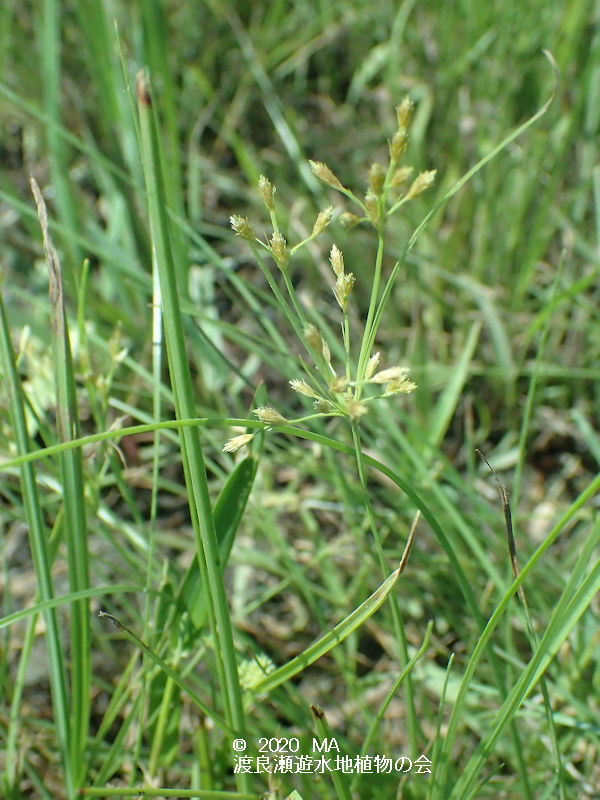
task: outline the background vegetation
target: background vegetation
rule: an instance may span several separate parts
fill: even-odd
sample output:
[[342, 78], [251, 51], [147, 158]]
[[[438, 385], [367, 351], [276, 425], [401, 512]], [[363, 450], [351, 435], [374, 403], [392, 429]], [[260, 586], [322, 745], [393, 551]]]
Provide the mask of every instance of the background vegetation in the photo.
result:
[[[5, 2], [0, 11], [0, 209], [4, 326], [0, 417], [3, 620], [0, 665], [3, 790], [5, 797], [131, 796], [139, 790], [178, 796], [283, 798], [295, 787], [301, 798], [598, 797], [599, 691], [597, 470], [600, 343], [598, 261], [600, 7], [582, 0], [493, 4], [416, 2], [109, 2]], [[386, 163], [396, 107], [407, 93], [416, 102], [406, 161], [419, 171], [437, 169], [436, 184], [393, 216], [385, 234], [384, 276], [402, 260], [375, 342], [385, 365], [409, 366], [417, 391], [372, 403], [359, 425], [362, 452], [374, 461], [357, 463], [350, 426], [342, 419], [314, 419], [264, 434], [251, 409], [269, 404], [291, 421], [312, 411], [288, 383], [303, 376], [308, 357], [244, 242], [228, 226], [230, 215], [247, 216], [264, 242], [273, 229], [255, 186], [263, 173], [276, 185], [278, 223], [291, 244], [307, 238], [318, 212], [333, 204], [334, 222], [290, 262], [290, 279], [301, 306], [327, 338], [334, 360], [344, 359], [328, 251], [337, 243], [356, 278], [348, 324], [355, 344], [360, 343], [373, 280], [378, 236], [367, 226], [345, 229], [337, 221], [348, 201], [314, 178], [307, 160], [326, 162], [344, 184], [363, 197], [372, 162]], [[234, 779], [228, 726], [235, 717], [234, 665], [285, 664], [350, 615], [397, 568], [418, 510], [421, 514], [408, 564], [379, 609], [318, 661], [266, 693], [248, 689], [239, 700], [247, 739], [297, 737], [308, 755], [312, 737], [335, 736], [343, 755], [429, 756], [433, 774], [254, 776]], [[211, 500], [236, 653], [215, 652], [209, 610], [195, 558], [206, 515], [184, 482], [196, 475]], [[549, 111], [477, 172], [433, 217], [406, 258], [402, 254], [414, 229], [457, 180], [543, 105], [552, 92], [552, 74], [541, 48], [553, 53], [561, 78]], [[509, 487], [519, 560], [532, 624], [514, 592], [500, 495], [478, 447]], [[42, 187], [59, 263], [49, 277], [29, 175]], [[147, 67], [159, 132], [136, 106], [135, 74]], [[180, 313], [156, 292], [169, 270], [159, 246], [163, 230], [178, 286]], [[199, 439], [156, 424], [176, 416], [205, 418]], [[223, 453], [225, 441], [247, 428], [257, 434], [249, 455]], [[160, 303], [167, 341], [183, 331], [186, 359], [163, 350]], [[111, 430], [80, 450], [58, 443]], [[166, 183], [148, 196], [149, 178], [163, 169]], [[116, 437], [119, 429], [143, 423], [149, 427]], [[102, 607], [125, 628], [95, 616]], [[22, 458], [57, 444], [51, 455]], [[210, 581], [221, 581], [217, 558]]]

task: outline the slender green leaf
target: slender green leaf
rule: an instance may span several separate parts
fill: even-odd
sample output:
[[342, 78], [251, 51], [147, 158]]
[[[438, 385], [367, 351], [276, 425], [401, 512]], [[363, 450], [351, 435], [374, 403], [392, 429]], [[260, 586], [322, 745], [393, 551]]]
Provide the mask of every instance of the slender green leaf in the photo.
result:
[[[174, 264], [167, 212], [167, 196], [164, 189], [163, 168], [159, 136], [148, 82], [140, 72], [138, 76], [137, 92], [140, 123], [142, 160], [147, 189], [149, 213], [155, 261], [159, 276], [168, 361], [177, 417], [181, 419], [194, 416], [195, 408], [191, 376], [186, 353], [177, 282], [177, 271]], [[182, 456], [196, 541], [197, 556], [203, 583], [209, 588], [209, 615], [215, 647], [214, 653], [226, 717], [231, 727], [240, 735], [244, 733], [245, 721], [230, 619], [222, 572], [219, 565], [219, 551], [213, 513], [209, 495], [202, 447], [197, 428], [181, 428]], [[239, 786], [243, 789], [248, 787], [248, 775], [239, 775]]]
[[[60, 260], [50, 237], [45, 202], [36, 181], [31, 177], [31, 186], [38, 211], [49, 273], [49, 292], [52, 315], [51, 325], [57, 398], [57, 423], [59, 438], [64, 442], [80, 437], [80, 429], [74, 373], [67, 317], [65, 312], [63, 278]], [[90, 652], [90, 608], [85, 598], [71, 604], [70, 645], [71, 671], [71, 750], [72, 769], [78, 784], [83, 782], [85, 762], [84, 755], [89, 726], [91, 669]], [[60, 456], [63, 492], [65, 533], [70, 589], [74, 592], [85, 590], [90, 584], [90, 573], [88, 560], [84, 481], [81, 449], [63, 451]]]
[[[44, 611], [49, 670], [58, 745], [63, 763], [65, 787], [68, 798], [75, 798], [75, 789], [71, 758], [71, 736], [69, 728], [69, 710], [61, 634], [54, 608], [48, 606]], [[29, 541], [40, 599], [43, 603], [52, 600], [54, 593], [48, 545], [48, 539], [38, 493], [36, 473], [32, 464], [28, 462], [21, 465], [21, 482], [29, 533]], [[12, 425], [18, 451], [22, 456], [32, 452], [25, 415], [25, 405], [20, 381], [15, 365], [4, 301], [0, 294], [0, 341], [6, 390], [8, 391]]]
[[315, 643], [289, 662], [269, 674], [252, 688], [256, 695], [267, 692], [289, 680], [335, 647], [373, 615], [384, 601], [394, 586], [401, 572], [397, 569], [376, 589], [374, 593], [349, 615]]
[[[231, 473], [220, 493], [214, 507], [215, 528], [219, 544], [219, 554], [222, 570], [226, 567], [238, 528], [246, 507], [258, 468], [258, 461], [254, 456], [249, 456], [240, 462]], [[197, 629], [201, 627], [206, 617], [206, 591], [201, 581], [198, 561], [194, 560], [189, 566], [180, 591], [180, 598], [190, 615], [190, 619]]]

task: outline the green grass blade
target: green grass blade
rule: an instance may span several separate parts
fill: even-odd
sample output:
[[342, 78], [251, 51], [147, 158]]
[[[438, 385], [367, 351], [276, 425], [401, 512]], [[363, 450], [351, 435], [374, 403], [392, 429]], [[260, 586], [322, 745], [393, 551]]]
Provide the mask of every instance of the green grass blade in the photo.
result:
[[302, 653], [283, 666], [270, 673], [252, 689], [258, 695], [264, 692], [268, 692], [285, 682], [289, 680], [335, 647], [373, 615], [382, 604], [394, 586], [400, 574], [398, 568], [376, 589], [374, 593], [349, 615], [315, 643]]
[[[422, 644], [417, 651], [402, 669], [390, 688], [373, 719], [361, 748], [361, 756], [365, 756], [368, 753], [377, 728], [381, 723], [386, 711], [399, 688], [428, 649], [433, 629], [433, 621], [430, 621], [427, 626]], [[352, 783], [352, 791], [356, 792], [360, 779], [365, 777], [357, 774]]]
[[165, 661], [118, 619], [114, 615], [101, 611], [99, 616], [108, 618], [127, 639], [138, 648], [170, 678], [173, 682], [177, 686], [188, 695], [191, 700], [204, 714], [212, 719], [218, 727], [231, 736], [234, 732], [230, 725], [210, 708], [206, 702], [188, 685], [183, 681], [178, 673], [168, 665]]
[[[138, 77], [138, 109], [140, 120], [142, 158], [147, 190], [153, 245], [160, 282], [167, 353], [177, 418], [191, 418], [195, 412], [192, 384], [185, 346], [176, 275], [170, 238], [167, 211], [167, 198], [164, 190], [162, 173], [163, 169], [158, 133], [148, 84], [140, 73]], [[211, 601], [209, 614], [214, 639], [216, 660], [226, 716], [230, 725], [239, 735], [243, 735], [245, 720], [239, 683], [231, 622], [228, 609], [222, 571], [219, 564], [219, 549], [207, 483], [202, 447], [197, 429], [183, 428], [181, 434], [182, 456], [196, 541], [197, 555], [203, 583], [209, 588]], [[242, 776], [240, 786], [247, 786], [248, 778]]]
[[[70, 799], [75, 797], [74, 777], [72, 772], [69, 721], [69, 707], [67, 694], [61, 634], [54, 608], [47, 608], [44, 612], [50, 681], [58, 747], [63, 763], [66, 796]], [[43, 520], [34, 467], [30, 462], [21, 467], [21, 484], [29, 530], [29, 541], [40, 598], [42, 602], [51, 600], [54, 594], [48, 545], [48, 537]], [[16, 369], [3, 298], [0, 294], [0, 344], [14, 436], [18, 452], [23, 455], [32, 451], [24, 411], [25, 405], [19, 376]]]
[[20, 720], [22, 712], [21, 704], [26, 684], [26, 676], [35, 635], [35, 628], [38, 618], [37, 614], [32, 614], [28, 622], [22, 641], [22, 646], [19, 658], [19, 666], [12, 693], [9, 718], [6, 732], [5, 755], [6, 760], [4, 773], [1, 778], [7, 798], [12, 798], [16, 792], [15, 788], [17, 784], [19, 767], [18, 747], [20, 734], [22, 735]]
[[134, 170], [135, 139], [132, 128], [132, 120], [127, 104], [127, 98], [122, 89], [122, 76], [119, 61], [115, 52], [115, 31], [113, 14], [104, 3], [93, 0], [82, 0], [74, 6], [80, 28], [87, 44], [86, 50], [82, 55], [85, 59], [91, 85], [93, 85], [98, 105], [97, 121], [101, 127], [103, 143], [107, 141], [114, 170], [119, 170], [124, 181], [131, 181], [130, 176], [117, 165], [126, 162]]
[[600, 589], [600, 560], [596, 561], [577, 589], [574, 588], [580, 573], [588, 564], [594, 549], [600, 540], [600, 523], [596, 523], [579, 560], [579, 569], [574, 570], [568, 581], [536, 651], [499, 711], [494, 722], [470, 759], [449, 797], [458, 800], [467, 800], [472, 797], [480, 771], [507, 723], [511, 720], [523, 702], [544, 674], [553, 658], [583, 613]]
[[[57, 396], [57, 426], [60, 440], [68, 441], [79, 437], [80, 431], [74, 373], [67, 318], [65, 312], [62, 271], [58, 255], [50, 239], [45, 202], [37, 184], [32, 177], [31, 186], [38, 210], [49, 274], [50, 305], [52, 310], [51, 335], [53, 342], [54, 368]], [[90, 611], [87, 599], [81, 599], [71, 604], [70, 638], [71, 682], [71, 756], [73, 773], [78, 783], [83, 780], [84, 754], [89, 727], [91, 670], [90, 653]], [[64, 522], [70, 589], [74, 592], [84, 590], [90, 586], [87, 540], [84, 481], [81, 449], [63, 451], [60, 457], [64, 507]]]
[[[258, 461], [254, 456], [249, 456], [240, 462], [231, 473], [219, 495], [214, 507], [215, 528], [219, 545], [219, 555], [222, 570], [226, 567], [236, 534], [252, 489], [258, 466]], [[196, 629], [200, 629], [206, 617], [206, 592], [201, 581], [198, 562], [195, 558], [190, 565], [184, 579], [179, 596], [190, 615], [191, 620]]]
[[445, 775], [451, 760], [451, 755], [458, 730], [459, 721], [464, 711], [468, 690], [478, 664], [487, 646], [496, 627], [518, 588], [524, 581], [529, 573], [540, 560], [543, 555], [564, 529], [566, 524], [591, 496], [595, 494], [600, 486], [600, 476], [577, 499], [550, 532], [522, 570], [492, 614], [474, 649], [468, 662], [457, 698], [454, 704], [440, 758], [440, 766], [435, 778], [435, 784], [438, 791], [433, 793], [432, 797], [437, 799], [445, 796]]
[[[436, 724], [436, 733], [431, 759], [431, 770], [433, 775], [437, 775], [438, 763], [443, 741], [441, 733], [444, 714], [444, 709], [447, 691], [454, 659], [454, 653], [452, 653], [449, 659], [444, 678], [443, 686], [440, 695], [438, 712]], [[428, 785], [427, 800], [431, 800], [434, 788], [434, 783], [432, 779]]]
[[[335, 738], [334, 733], [329, 725], [325, 714], [323, 710], [313, 705], [310, 708], [317, 734], [321, 742], [328, 741]], [[331, 776], [335, 789], [338, 800], [351, 800], [351, 793], [347, 776], [334, 769]]]
[[451, 377], [439, 398], [428, 427], [429, 437], [429, 442], [434, 448], [438, 448], [456, 411], [457, 405], [463, 393], [465, 384], [469, 374], [469, 370], [478, 341], [481, 329], [481, 323], [476, 322], [471, 327], [459, 359], [452, 369]]
[[[41, 449], [35, 453], [24, 455], [6, 462], [2, 468], [14, 467], [35, 459], [55, 454], [65, 448], [83, 445], [134, 434], [151, 432], [156, 430], [199, 427], [204, 425], [231, 428], [241, 426], [262, 430], [266, 427], [259, 421], [228, 418], [212, 419], [191, 418], [152, 424], [138, 425], [83, 437], [76, 442], [57, 445]], [[444, 530], [429, 506], [413, 488], [410, 483], [401, 477], [397, 472], [381, 462], [369, 456], [365, 456], [365, 463], [374, 468], [392, 480], [421, 512], [433, 529], [449, 558], [464, 595], [475, 618], [479, 618], [479, 612], [471, 586]], [[290, 425], [277, 426], [279, 432], [309, 440], [338, 452], [354, 455], [354, 448], [327, 436]]]
[[52, 597], [44, 601], [39, 601], [31, 606], [16, 612], [14, 612], [0, 619], [0, 630], [13, 624], [21, 620], [27, 619], [31, 615], [57, 608], [61, 606], [76, 602], [82, 599], [86, 599], [110, 595], [119, 596], [123, 594], [141, 592], [143, 591], [143, 587], [130, 584], [115, 584], [111, 585], [98, 587], [92, 587], [78, 592]]
[[319, 183], [312, 173], [297, 137], [286, 118], [281, 101], [276, 92], [268, 74], [258, 56], [252, 40], [245, 29], [240, 18], [231, 4], [217, 4], [213, 0], [209, 0], [209, 4], [214, 14], [225, 19], [234, 33], [252, 76], [260, 90], [265, 108], [278, 135], [290, 158], [296, 167], [306, 187], [318, 198], [323, 197]]

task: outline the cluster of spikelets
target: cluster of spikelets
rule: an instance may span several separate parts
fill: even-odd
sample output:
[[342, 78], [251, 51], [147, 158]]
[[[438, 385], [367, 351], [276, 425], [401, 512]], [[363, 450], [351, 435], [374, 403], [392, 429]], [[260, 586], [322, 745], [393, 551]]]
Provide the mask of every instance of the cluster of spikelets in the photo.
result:
[[[231, 217], [231, 225], [236, 234], [248, 241], [254, 255], [273, 291], [283, 297], [262, 257], [264, 253], [271, 257], [282, 274], [289, 298], [296, 315], [301, 337], [315, 364], [316, 371], [310, 373], [311, 382], [298, 378], [290, 380], [290, 387], [298, 393], [313, 400], [313, 414], [344, 417], [354, 422], [368, 411], [367, 404], [375, 399], [412, 391], [416, 388], [405, 367], [396, 366], [380, 370], [380, 353], [365, 354], [366, 329], [357, 368], [352, 376], [349, 338], [348, 307], [355, 281], [354, 273], [346, 272], [342, 251], [334, 243], [329, 259], [335, 278], [333, 293], [342, 315], [342, 333], [346, 355], [344, 374], [338, 374], [332, 364], [330, 347], [313, 324], [308, 323], [297, 301], [289, 273], [289, 261], [298, 250], [325, 230], [333, 220], [333, 208], [329, 207], [319, 213], [309, 236], [291, 248], [278, 227], [275, 203], [276, 187], [262, 175], [258, 184], [258, 191], [270, 215], [273, 231], [265, 242], [258, 237], [247, 218], [235, 215]], [[413, 168], [400, 163], [408, 145], [408, 132], [413, 113], [412, 100], [407, 97], [397, 109], [397, 129], [389, 143], [389, 161], [386, 169], [374, 162], [369, 171], [368, 187], [363, 199], [345, 187], [325, 163], [311, 161], [310, 166], [316, 177], [351, 200], [360, 213], [344, 212], [338, 217], [341, 224], [349, 228], [361, 223], [372, 224], [381, 239], [387, 221], [400, 207], [430, 187], [435, 180], [435, 171], [422, 172], [413, 177]], [[271, 407], [259, 407], [254, 412], [259, 420], [272, 427], [289, 423], [280, 413]], [[254, 434], [243, 434], [228, 441], [223, 449], [227, 452], [234, 452], [251, 441]], [[381, 389], [376, 395], [363, 397], [363, 389], [369, 384]], [[371, 297], [372, 311], [377, 303], [377, 286]]]

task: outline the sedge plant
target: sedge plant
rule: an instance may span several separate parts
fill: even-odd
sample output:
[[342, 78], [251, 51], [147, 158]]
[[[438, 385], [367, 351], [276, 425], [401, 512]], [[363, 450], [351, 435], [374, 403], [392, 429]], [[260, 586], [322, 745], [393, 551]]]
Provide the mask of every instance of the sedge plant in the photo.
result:
[[[155, 391], [152, 414], [123, 401], [112, 402], [140, 424], [105, 424], [99, 432], [81, 436], [66, 313], [61, 302], [54, 302], [53, 332], [59, 435], [47, 447], [36, 447], [26, 427], [27, 407], [2, 306], [2, 353], [17, 446], [2, 468], [21, 478], [39, 591], [33, 608], [5, 615], [1, 627], [29, 618], [22, 664], [26, 663], [38, 614], [43, 617], [47, 631], [52, 697], [65, 796], [175, 796], [259, 798], [265, 782], [242, 773], [226, 777], [220, 761], [232, 764], [231, 750], [222, 744], [259, 732], [257, 708], [269, 701], [290, 715], [304, 702], [295, 681], [322, 656], [330, 655], [343, 665], [343, 647], [386, 604], [392, 616], [392, 658], [399, 669], [370, 721], [359, 753], [367, 754], [399, 687], [403, 687], [409, 745], [413, 756], [426, 751], [436, 776], [410, 795], [431, 798], [475, 796], [488, 757], [599, 587], [598, 568], [586, 569], [599, 534], [596, 526], [544, 634], [531, 641], [536, 653], [513, 687], [504, 686], [502, 666], [489, 642], [522, 584], [571, 518], [565, 516], [506, 588], [487, 623], [448, 531], [411, 481], [367, 448], [364, 435], [372, 410], [417, 391], [406, 365], [386, 359], [377, 341], [391, 293], [417, 237], [441, 204], [546, 110], [547, 106], [514, 131], [436, 201], [408, 241], [401, 259], [390, 257], [387, 232], [399, 213], [436, 185], [433, 169], [415, 173], [405, 162], [414, 107], [408, 98], [399, 105], [385, 163], [371, 165], [361, 190], [350, 188], [321, 161], [310, 162], [311, 173], [348, 205], [320, 210], [308, 236], [294, 242], [281, 215], [275, 183], [261, 176], [257, 187], [270, 221], [267, 235], [257, 234], [246, 217], [233, 215], [232, 228], [249, 246], [271, 292], [273, 309], [282, 314], [305, 351], [301, 359], [284, 358], [290, 390], [313, 407], [296, 417], [277, 408], [262, 388], [256, 388], [251, 419], [200, 413], [187, 355], [185, 319], [190, 307], [183, 282], [181, 205], [164, 176], [179, 174], [172, 88], [167, 111], [168, 155], [148, 82], [141, 74], [137, 89], [137, 114], [152, 247], [152, 299], [157, 357], [153, 373], [143, 376]], [[378, 578], [369, 573], [370, 587], [337, 617], [328, 617], [313, 603], [320, 630], [315, 640], [277, 664], [263, 652], [244, 659], [224, 573], [245, 515], [265, 446], [274, 431], [353, 462], [362, 490], [361, 501], [365, 522], [361, 551], [377, 568]], [[109, 444], [129, 436], [155, 436], [153, 489], [159, 491], [159, 443], [179, 447], [196, 554], [180, 584], [173, 589], [172, 573], [156, 576], [154, 543], [146, 549], [147, 563], [134, 582], [94, 587], [80, 531], [96, 508], [84, 488], [83, 448], [102, 446], [114, 457]], [[480, 634], [459, 686], [447, 731], [443, 725], [445, 698], [450, 694], [451, 668], [446, 673], [432, 742], [418, 717], [410, 675], [430, 645], [433, 629], [427, 626], [419, 648], [411, 652], [396, 589], [413, 540], [408, 536], [403, 559], [390, 560], [368, 489], [372, 472], [385, 477], [422, 516], [443, 548]], [[295, 273], [302, 252], [317, 246], [338, 222], [350, 229], [362, 227], [374, 233], [375, 253], [364, 319], [358, 322], [356, 297], [366, 289], [355, 277], [352, 254], [334, 244], [329, 253], [330, 306], [339, 321], [338, 337], [297, 291]], [[90, 599], [108, 596], [100, 623], [115, 623], [118, 636], [133, 654], [120, 671], [94, 737], [87, 738], [91, 666]], [[500, 704], [459, 780], [453, 784], [452, 759], [476, 669], [485, 651], [493, 667]], [[39, 492], [39, 466], [57, 458], [68, 505], [64, 522], [69, 584], [67, 595], [58, 596], [50, 575], [57, 548], [49, 544]], [[368, 798], [405, 792], [398, 775], [381, 787], [364, 776], [339, 776], [315, 788], [305, 777], [291, 793], [283, 780], [269, 782], [269, 798]], [[194, 785], [189, 789], [168, 787], [168, 768], [182, 756], [172, 746], [179, 699], [184, 696], [202, 720], [194, 732]], [[12, 701], [7, 749], [11, 758], [2, 785], [7, 796], [17, 796], [19, 715], [25, 669], [22, 665]], [[216, 430], [233, 432], [223, 449], [240, 461], [224, 476], [218, 497], [213, 499], [208, 473], [216, 465], [206, 441]], [[136, 611], [128, 596], [142, 585], [146, 588], [144, 634], [109, 605], [111, 595], [123, 596], [122, 609]], [[440, 439], [462, 384], [458, 379], [450, 385], [427, 446]], [[57, 607], [70, 607], [69, 646], [72, 662], [64, 664]], [[314, 707], [305, 728], [325, 737], [336, 732], [321, 709]], [[303, 569], [291, 558], [277, 588], [283, 592], [293, 580], [302, 586]], [[60, 295], [62, 278], [42, 223], [55, 298]], [[86, 267], [78, 287], [80, 341], [85, 340]], [[124, 480], [119, 485], [140, 531], [144, 523]], [[172, 391], [161, 386], [161, 327]], [[454, 511], [435, 483], [430, 494], [449, 519]], [[509, 750], [527, 786], [516, 731]], [[573, 504], [572, 515], [597, 491], [597, 481]], [[161, 405], [165, 398], [173, 405], [175, 419], [163, 421]], [[131, 747], [134, 764], [148, 764], [121, 777]], [[288, 338], [267, 320], [273, 340], [284, 345]], [[125, 562], [131, 554], [114, 538], [114, 547]], [[148, 35], [160, 29], [159, 20], [148, 19]], [[469, 340], [465, 365], [476, 344], [476, 331]], [[61, 217], [68, 220], [73, 210], [59, 203]], [[412, 442], [400, 440], [410, 459]], [[25, 758], [23, 768], [35, 776], [32, 764]], [[129, 359], [132, 372], [143, 368]], [[128, 359], [120, 352], [114, 364]], [[490, 581], [499, 579], [490, 566]], [[120, 529], [135, 537], [124, 523]]]

